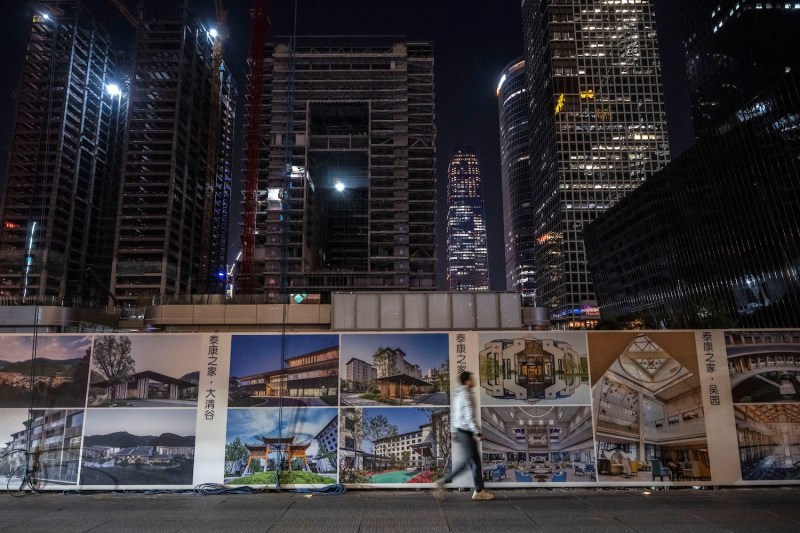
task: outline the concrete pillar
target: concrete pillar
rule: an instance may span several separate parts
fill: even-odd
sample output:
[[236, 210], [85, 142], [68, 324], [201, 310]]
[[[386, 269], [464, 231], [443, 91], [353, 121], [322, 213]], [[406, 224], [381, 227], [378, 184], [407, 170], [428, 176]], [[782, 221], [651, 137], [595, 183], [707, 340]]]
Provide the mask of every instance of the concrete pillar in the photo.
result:
[[638, 392], [637, 409], [638, 414], [639, 430], [639, 455], [638, 459], [641, 461], [645, 461], [646, 455], [645, 457], [646, 450], [644, 434], [643, 415], [643, 394], [640, 392]]
[[169, 396], [170, 400], [177, 400], [179, 396], [179, 388], [178, 386], [174, 384], [170, 384], [169, 387]]
[[140, 399], [147, 399], [149, 391], [149, 378], [144, 377], [137, 380], [137, 397]]

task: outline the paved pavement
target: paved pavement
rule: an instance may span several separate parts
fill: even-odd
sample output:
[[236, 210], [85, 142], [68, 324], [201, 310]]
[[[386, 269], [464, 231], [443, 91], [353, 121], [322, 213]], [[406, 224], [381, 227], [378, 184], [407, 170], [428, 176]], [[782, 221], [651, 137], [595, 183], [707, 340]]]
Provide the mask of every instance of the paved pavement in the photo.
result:
[[683, 490], [654, 491], [647, 496], [642, 489], [615, 490], [545, 489], [498, 491], [496, 501], [472, 503], [469, 492], [451, 492], [443, 502], [436, 501], [428, 491], [350, 491], [340, 496], [306, 496], [294, 494], [229, 495], [225, 496], [117, 494], [39, 494], [16, 498], [0, 494], [0, 532], [200, 532], [399, 532], [573, 532], [631, 531], [654, 532], [783, 532], [800, 531], [800, 488], [770, 488], [766, 489]]

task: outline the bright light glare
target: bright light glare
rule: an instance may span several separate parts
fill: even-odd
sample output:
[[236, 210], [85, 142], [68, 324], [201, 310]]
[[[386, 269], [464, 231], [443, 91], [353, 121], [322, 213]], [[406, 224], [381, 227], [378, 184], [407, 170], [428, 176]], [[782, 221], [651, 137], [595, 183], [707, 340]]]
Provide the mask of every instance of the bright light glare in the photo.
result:
[[49, 20], [50, 18], [49, 14], [48, 13], [44, 13], [40, 16], [45, 20]]
[[211, 28], [208, 32], [211, 38], [217, 38], [218, 36], [218, 32], [216, 28]]
[[345, 190], [345, 186], [341, 181], [337, 181], [335, 185], [335, 189], [339, 192], [343, 192]]
[[109, 95], [113, 97], [118, 96], [121, 94], [121, 90], [119, 86], [116, 84], [111, 83], [113, 84], [110, 84], [106, 85], [106, 90]]

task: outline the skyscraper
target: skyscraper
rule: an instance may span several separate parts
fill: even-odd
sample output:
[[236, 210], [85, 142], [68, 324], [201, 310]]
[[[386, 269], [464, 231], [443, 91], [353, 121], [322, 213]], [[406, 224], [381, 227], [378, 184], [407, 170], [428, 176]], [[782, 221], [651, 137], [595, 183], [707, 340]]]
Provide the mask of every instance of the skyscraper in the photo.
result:
[[797, 29], [800, 22], [800, 2], [764, 2], [753, 0], [681, 0], [680, 7], [684, 23], [684, 39], [687, 55], [687, 66], [695, 134], [698, 138], [726, 120], [742, 106], [790, 71], [800, 69], [800, 50], [797, 45]]
[[122, 78], [118, 68], [118, 58], [111, 46], [108, 35], [81, 0], [31, 2], [29, 36], [19, 92], [1, 215], [0, 238], [0, 295], [4, 298], [44, 298], [88, 305], [98, 278], [103, 276], [101, 296], [105, 300], [108, 281], [107, 273], [90, 271], [92, 262], [103, 253], [92, 238], [100, 214], [97, 208], [117, 179], [120, 125], [124, 122], [126, 96], [121, 92]]
[[332, 291], [344, 289], [435, 290], [435, 134], [433, 88], [433, 55], [431, 43], [407, 41], [400, 37], [358, 36], [300, 37], [295, 40], [279, 37], [268, 45], [264, 68], [260, 167], [253, 273], [253, 292], [265, 294], [268, 301], [280, 301], [284, 291], [300, 294], [320, 294], [324, 301]]
[[556, 319], [562, 318], [574, 326], [590, 325], [591, 318], [597, 318], [595, 294], [587, 267], [582, 234], [584, 226], [667, 163], [669, 155], [653, 4], [653, 0], [635, 0], [612, 2], [597, 0], [524, 0], [522, 4], [529, 115], [531, 173], [535, 184], [531, 194], [536, 252], [537, 305], [551, 308]]
[[535, 259], [534, 210], [531, 200], [534, 184], [532, 179], [529, 150], [528, 107], [525, 61], [519, 57], [505, 67], [501, 75], [497, 90], [501, 145], [502, 189], [505, 243], [506, 286], [507, 290], [521, 293], [525, 305], [533, 305], [535, 294]]
[[231, 77], [223, 63], [216, 72], [213, 54], [213, 35], [183, 1], [176, 15], [141, 20], [137, 28], [134, 73], [130, 88], [129, 121], [125, 141], [124, 166], [117, 223], [111, 289], [114, 301], [124, 307], [139, 307], [155, 296], [181, 297], [199, 293], [222, 293], [224, 289], [227, 214], [230, 192], [232, 139], [236, 92]]
[[449, 290], [489, 290], [487, 239], [485, 220], [485, 212], [480, 165], [477, 150], [472, 147], [457, 147], [452, 150], [448, 172], [447, 250], [448, 257], [447, 276]]

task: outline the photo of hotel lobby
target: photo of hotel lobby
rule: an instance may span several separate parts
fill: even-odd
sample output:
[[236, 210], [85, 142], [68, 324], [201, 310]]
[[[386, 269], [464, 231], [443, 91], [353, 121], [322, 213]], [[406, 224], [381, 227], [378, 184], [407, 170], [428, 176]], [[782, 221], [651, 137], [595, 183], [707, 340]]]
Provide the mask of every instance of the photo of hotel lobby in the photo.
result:
[[597, 473], [599, 481], [694, 481], [711, 479], [694, 333], [672, 333], [668, 334], [606, 333], [589, 335], [591, 370], [593, 385], [593, 408], [597, 448]]
[[735, 412], [742, 476], [742, 480], [800, 480], [800, 426], [800, 405], [794, 404], [762, 404], [735, 406]]
[[514, 482], [523, 483], [546, 482], [593, 482], [595, 476], [591, 410], [589, 406], [567, 407], [554, 407], [486, 407], [481, 409], [482, 429], [484, 436], [482, 444], [484, 479], [488, 482]]

